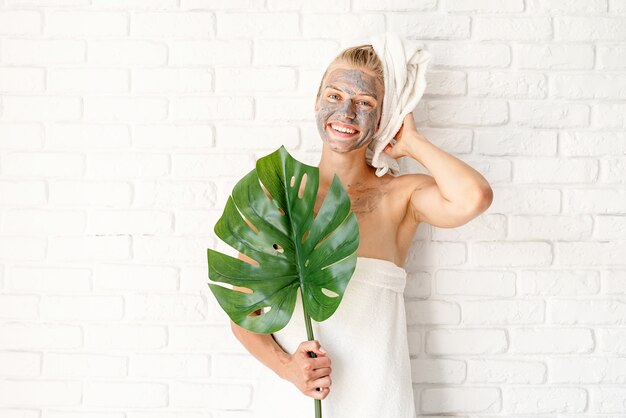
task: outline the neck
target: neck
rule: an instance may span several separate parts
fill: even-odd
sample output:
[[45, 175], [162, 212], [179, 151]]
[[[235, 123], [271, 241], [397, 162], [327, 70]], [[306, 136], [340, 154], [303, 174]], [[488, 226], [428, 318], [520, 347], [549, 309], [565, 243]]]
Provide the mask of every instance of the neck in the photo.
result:
[[332, 150], [324, 143], [323, 145], [321, 158], [319, 163], [320, 189], [325, 190], [329, 189], [335, 174], [338, 176], [344, 187], [348, 191], [359, 183], [364, 183], [372, 176], [374, 168], [369, 166], [366, 162], [365, 155], [367, 146], [348, 152], [337, 152]]

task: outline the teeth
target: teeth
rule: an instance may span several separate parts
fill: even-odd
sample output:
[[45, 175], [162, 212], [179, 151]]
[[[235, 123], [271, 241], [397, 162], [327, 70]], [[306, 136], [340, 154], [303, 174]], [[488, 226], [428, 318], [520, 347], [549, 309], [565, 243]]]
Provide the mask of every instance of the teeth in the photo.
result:
[[331, 127], [336, 130], [341, 132], [346, 133], [352, 134], [356, 132], [357, 131], [341, 127], [334, 125], [331, 124]]

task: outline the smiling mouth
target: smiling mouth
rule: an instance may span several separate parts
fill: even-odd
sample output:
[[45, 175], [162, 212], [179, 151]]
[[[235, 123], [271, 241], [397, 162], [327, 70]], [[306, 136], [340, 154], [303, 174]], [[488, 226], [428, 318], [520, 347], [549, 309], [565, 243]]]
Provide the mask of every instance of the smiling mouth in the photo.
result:
[[[346, 129], [340, 130], [333, 128], [332, 123], [331, 123], [327, 125], [327, 129], [331, 131], [334, 136], [341, 138], [350, 138], [360, 133], [360, 131], [352, 129]], [[349, 132], [343, 132], [345, 131], [343, 130], [347, 131]]]

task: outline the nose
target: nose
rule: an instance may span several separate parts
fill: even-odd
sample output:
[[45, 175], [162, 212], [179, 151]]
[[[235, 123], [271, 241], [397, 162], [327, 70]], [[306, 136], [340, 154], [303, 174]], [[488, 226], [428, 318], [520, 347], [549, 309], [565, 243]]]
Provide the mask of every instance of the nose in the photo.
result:
[[353, 100], [349, 99], [345, 101], [343, 106], [338, 111], [339, 115], [345, 116], [347, 118], [354, 119], [356, 115], [355, 114], [353, 107]]

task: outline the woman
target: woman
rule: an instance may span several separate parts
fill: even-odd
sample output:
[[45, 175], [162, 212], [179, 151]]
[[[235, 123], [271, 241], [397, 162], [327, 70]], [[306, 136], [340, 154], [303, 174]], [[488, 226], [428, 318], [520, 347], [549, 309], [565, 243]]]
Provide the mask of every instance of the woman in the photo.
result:
[[[370, 44], [346, 49], [331, 63], [323, 77], [314, 107], [317, 125], [323, 144], [319, 168], [320, 180], [318, 198], [313, 211], [316, 215], [336, 173], [347, 191], [359, 225], [359, 246], [357, 252], [357, 267], [336, 313], [314, 329], [317, 341], [302, 341], [297, 339], [304, 335], [300, 299], [288, 326], [276, 334], [266, 335], [252, 333], [231, 322], [233, 332], [250, 353], [305, 395], [315, 399], [329, 399], [322, 404], [326, 418], [344, 418], [352, 416], [415, 417], [402, 293], [406, 276], [403, 266], [413, 237], [420, 222], [447, 228], [463, 225], [486, 210], [492, 202], [492, 190], [483, 176], [462, 161], [437, 148], [416, 130], [411, 112], [404, 118], [402, 126], [395, 136], [395, 145], [388, 144], [383, 151], [392, 158], [411, 157], [428, 169], [432, 175], [418, 174], [378, 176], [375, 168], [366, 163], [366, 151], [374, 138], [381, 120], [384, 91], [383, 64]], [[386, 343], [379, 345], [375, 339], [359, 339], [365, 327]], [[334, 367], [337, 372], [335, 388], [331, 376]], [[309, 358], [308, 351], [314, 352], [318, 358]], [[246, 255], [239, 254], [240, 259], [251, 261]], [[363, 307], [364, 299], [372, 303]], [[324, 341], [325, 351], [318, 341]]]

